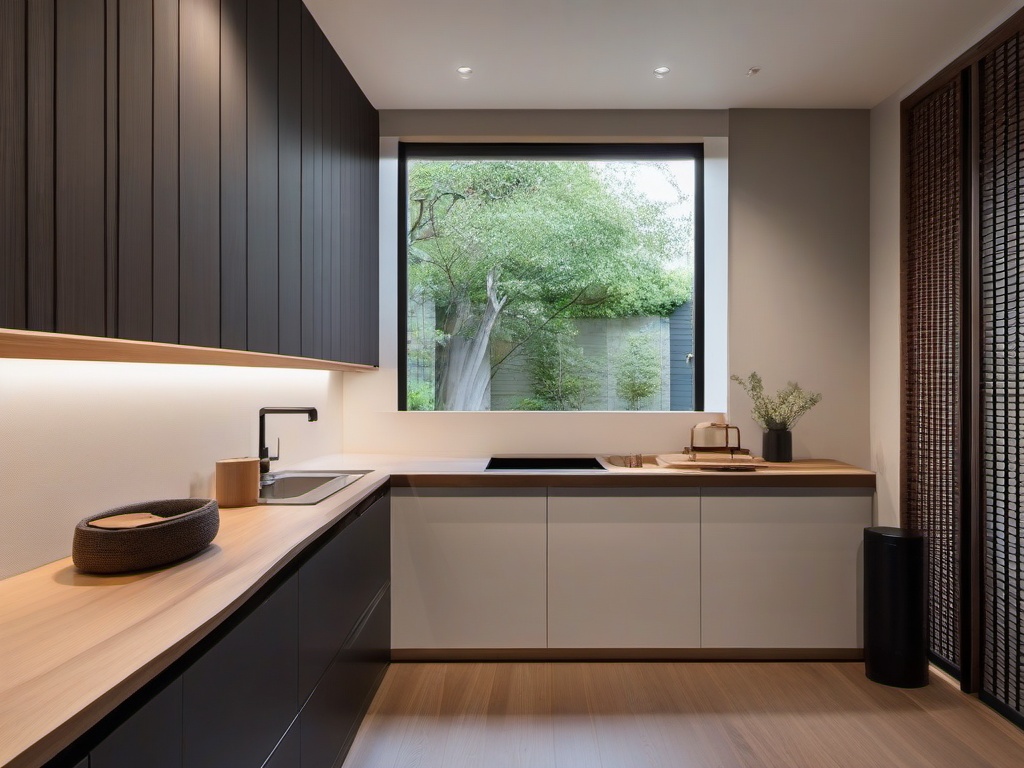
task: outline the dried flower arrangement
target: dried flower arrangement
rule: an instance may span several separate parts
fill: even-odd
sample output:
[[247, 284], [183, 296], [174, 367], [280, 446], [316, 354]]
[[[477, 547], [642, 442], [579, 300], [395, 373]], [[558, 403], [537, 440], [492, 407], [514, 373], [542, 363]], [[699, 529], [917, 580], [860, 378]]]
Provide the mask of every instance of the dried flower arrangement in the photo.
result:
[[765, 396], [763, 380], [755, 370], [745, 379], [735, 375], [731, 376], [732, 380], [737, 382], [753, 402], [752, 417], [765, 430], [783, 429], [789, 431], [802, 416], [822, 399], [821, 393], [805, 392], [796, 382], [788, 382], [786, 387], [773, 396]]

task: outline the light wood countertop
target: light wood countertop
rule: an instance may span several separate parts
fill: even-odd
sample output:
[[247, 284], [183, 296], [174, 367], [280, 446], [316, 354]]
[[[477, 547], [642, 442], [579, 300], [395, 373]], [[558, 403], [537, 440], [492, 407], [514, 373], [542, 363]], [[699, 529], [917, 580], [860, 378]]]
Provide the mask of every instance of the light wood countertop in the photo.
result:
[[610, 488], [653, 487], [765, 488], [854, 488], [874, 490], [876, 481], [875, 473], [839, 461], [824, 459], [807, 459], [784, 463], [758, 462], [753, 472], [724, 472], [706, 471], [696, 467], [681, 469], [662, 467], [654, 463], [652, 456], [646, 456], [641, 468], [627, 468], [613, 465], [601, 459], [606, 469], [585, 470], [484, 470], [488, 459], [412, 459], [404, 463], [398, 458], [387, 457], [393, 487], [606, 487]]
[[261, 506], [221, 510], [221, 528], [213, 544], [194, 558], [163, 569], [121, 576], [91, 576], [77, 572], [69, 557], [0, 582], [0, 767], [27, 768], [41, 765], [87, 731], [114, 708], [189, 650], [327, 529], [391, 478], [392, 485], [412, 487], [506, 486], [635, 487], [741, 487], [874, 488], [874, 473], [834, 461], [799, 461], [784, 465], [763, 465], [753, 473], [721, 473], [653, 467], [583, 471], [485, 471], [486, 458], [443, 458], [354, 454], [330, 456], [297, 465], [292, 469], [375, 469], [358, 482], [315, 506]]
[[[389, 479], [385, 472], [373, 472], [315, 506], [260, 506], [221, 510], [220, 530], [212, 545], [194, 558], [160, 570], [117, 576], [91, 576], [76, 571], [69, 557], [0, 582], [0, 765], [15, 768], [39, 766], [63, 749], [204, 637], [311, 542]], [[343, 470], [358, 467], [335, 465]]]

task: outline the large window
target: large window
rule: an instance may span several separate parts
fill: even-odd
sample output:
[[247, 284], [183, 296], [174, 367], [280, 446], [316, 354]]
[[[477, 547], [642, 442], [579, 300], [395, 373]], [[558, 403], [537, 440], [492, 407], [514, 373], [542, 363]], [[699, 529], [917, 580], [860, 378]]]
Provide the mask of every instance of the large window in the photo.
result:
[[475, 411], [494, 410], [611, 411], [622, 410], [701, 410], [702, 149], [701, 145], [554, 145], [400, 144], [400, 336], [407, 339], [401, 359], [399, 408], [411, 410]]

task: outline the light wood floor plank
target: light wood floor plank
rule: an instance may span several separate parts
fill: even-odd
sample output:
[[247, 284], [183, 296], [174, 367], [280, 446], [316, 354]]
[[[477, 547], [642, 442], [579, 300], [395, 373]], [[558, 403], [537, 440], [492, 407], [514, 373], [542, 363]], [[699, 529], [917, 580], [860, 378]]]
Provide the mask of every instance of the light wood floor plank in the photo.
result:
[[756, 768], [1021, 768], [1024, 764], [1024, 733], [934, 671], [931, 685], [921, 689], [894, 689], [867, 681], [861, 663], [710, 663], [690, 662], [668, 663], [466, 663], [443, 664], [395, 663], [390, 668], [350, 751], [344, 768]]

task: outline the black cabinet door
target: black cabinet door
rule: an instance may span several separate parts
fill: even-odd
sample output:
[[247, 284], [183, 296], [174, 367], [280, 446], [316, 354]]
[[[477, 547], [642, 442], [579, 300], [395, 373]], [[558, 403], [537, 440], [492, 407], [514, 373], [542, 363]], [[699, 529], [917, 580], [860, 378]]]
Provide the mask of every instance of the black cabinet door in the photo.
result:
[[300, 768], [300, 728], [298, 719], [296, 719], [278, 744], [273, 753], [262, 768]]
[[374, 503], [353, 522], [340, 530], [299, 571], [299, 700], [305, 700], [342, 646], [359, 619], [390, 577], [390, 496], [386, 495]]
[[281, 586], [188, 669], [184, 676], [184, 765], [190, 768], [261, 768], [297, 712], [297, 579], [293, 577]]
[[377, 359], [378, 116], [301, 0], [5, 0], [0, 3], [0, 243], [0, 326], [285, 354], [375, 364]]
[[108, 332], [105, 300], [107, 284], [105, 208], [106, 172], [106, 47], [105, 6], [103, 0], [62, 0], [56, 3], [55, 96], [55, 212], [56, 254], [55, 294], [56, 328], [58, 332], [102, 336]]
[[390, 660], [390, 588], [381, 595], [351, 644], [341, 651], [320, 681], [300, 715], [302, 768], [332, 768], [337, 762], [341, 753], [346, 752], [353, 742], [359, 725], [372, 700]]
[[182, 768], [182, 681], [179, 677], [138, 710], [90, 753], [89, 768], [136, 768], [140, 766], [147, 768]]

